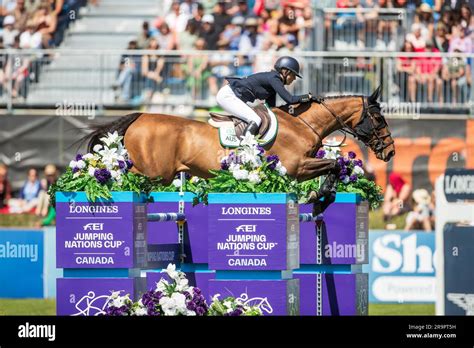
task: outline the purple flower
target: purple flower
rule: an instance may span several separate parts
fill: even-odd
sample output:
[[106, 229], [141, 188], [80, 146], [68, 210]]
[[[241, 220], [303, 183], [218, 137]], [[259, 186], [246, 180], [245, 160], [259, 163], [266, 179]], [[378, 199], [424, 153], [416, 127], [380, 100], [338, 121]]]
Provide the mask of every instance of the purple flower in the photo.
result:
[[345, 175], [340, 175], [339, 178], [341, 180], [345, 180], [347, 176]]
[[221, 169], [224, 170], [228, 170], [229, 168], [229, 164], [225, 161], [227, 160], [223, 160], [221, 163]]
[[350, 152], [349, 150], [348, 155], [350, 159], [354, 159], [356, 156], [355, 152], [351, 151]]
[[118, 163], [119, 168], [122, 169], [126, 168], [127, 164], [123, 161], [119, 160]]
[[345, 162], [343, 157], [338, 157], [336, 160], [339, 165], [341, 166], [345, 165]]
[[264, 152], [265, 151], [263, 147], [259, 145], [257, 145], [257, 149], [258, 149], [260, 154], [262, 155]]
[[205, 313], [205, 309], [202, 307], [197, 307], [195, 311], [196, 311], [197, 316], [203, 316]]
[[274, 170], [275, 169], [278, 162], [279, 162], [279, 158], [277, 154], [273, 155], [267, 156], [266, 160], [269, 164], [268, 168], [272, 170]]
[[350, 182], [354, 182], [357, 181], [357, 175], [354, 174], [349, 177]]
[[82, 160], [82, 155], [81, 154], [77, 154], [76, 157], [76, 161], [78, 161]]
[[96, 169], [94, 175], [96, 179], [99, 183], [104, 184], [111, 178], [111, 174], [107, 169], [103, 168], [104, 169]]
[[363, 164], [362, 160], [358, 159], [358, 160], [353, 161], [354, 165], [361, 167], [363, 166]]
[[316, 154], [316, 158], [320, 159], [324, 158], [325, 154], [326, 156], [326, 151], [322, 149], [320, 149]]
[[72, 169], [73, 174], [74, 173], [75, 173], [79, 171], [79, 168], [75, 167]]
[[346, 167], [342, 167], [340, 171], [340, 175], [346, 175], [347, 173], [347, 168]]
[[127, 169], [131, 169], [133, 166], [133, 162], [130, 160], [126, 160], [127, 168]]
[[350, 165], [351, 162], [350, 159], [344, 158], [344, 163], [346, 166]]

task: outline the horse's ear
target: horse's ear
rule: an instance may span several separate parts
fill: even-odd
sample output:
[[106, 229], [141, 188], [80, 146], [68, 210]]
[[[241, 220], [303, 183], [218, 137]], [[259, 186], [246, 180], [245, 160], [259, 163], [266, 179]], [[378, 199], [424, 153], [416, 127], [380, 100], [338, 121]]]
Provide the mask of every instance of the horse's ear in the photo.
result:
[[369, 101], [372, 102], [377, 102], [377, 101], [381, 95], [381, 91], [382, 87], [380, 84], [375, 91], [372, 94], [369, 98]]

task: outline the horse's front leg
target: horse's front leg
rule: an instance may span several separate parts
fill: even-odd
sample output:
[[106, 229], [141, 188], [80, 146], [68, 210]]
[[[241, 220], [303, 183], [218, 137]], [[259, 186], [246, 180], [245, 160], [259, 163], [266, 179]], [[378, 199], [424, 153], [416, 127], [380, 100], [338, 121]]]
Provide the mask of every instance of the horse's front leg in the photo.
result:
[[[328, 175], [317, 193], [315, 190], [310, 192], [307, 203], [313, 203], [313, 215], [317, 215], [323, 212], [335, 199], [337, 183], [339, 177], [340, 167], [336, 160], [311, 158], [306, 158], [301, 169], [301, 173], [299, 170], [298, 180], [302, 181], [315, 178], [322, 175]], [[325, 200], [321, 201], [322, 197]]]

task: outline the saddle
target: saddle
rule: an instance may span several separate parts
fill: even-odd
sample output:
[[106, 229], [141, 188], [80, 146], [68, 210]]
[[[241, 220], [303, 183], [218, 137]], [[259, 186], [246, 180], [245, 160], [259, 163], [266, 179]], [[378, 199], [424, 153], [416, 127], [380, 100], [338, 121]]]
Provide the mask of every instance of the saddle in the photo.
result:
[[[210, 112], [210, 117], [209, 124], [216, 128], [220, 128], [228, 125], [232, 122], [235, 130], [235, 136], [239, 139], [241, 138], [248, 123], [244, 121], [235, 116], [221, 113], [214, 112]], [[269, 113], [269, 109], [263, 104], [257, 104], [256, 106], [252, 107], [253, 111], [259, 116], [261, 120], [261, 124], [258, 132], [258, 136], [262, 139], [269, 129], [271, 124], [271, 117]]]

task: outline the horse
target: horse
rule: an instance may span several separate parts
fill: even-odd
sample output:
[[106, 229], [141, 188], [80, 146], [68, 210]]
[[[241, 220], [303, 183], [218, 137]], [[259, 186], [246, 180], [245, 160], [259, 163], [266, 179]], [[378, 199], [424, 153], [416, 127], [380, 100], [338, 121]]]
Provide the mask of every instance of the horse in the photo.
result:
[[[358, 95], [327, 97], [321, 102], [311, 101], [295, 105], [286, 105], [272, 109], [279, 122], [279, 129], [276, 138], [264, 147], [267, 155], [277, 154], [290, 177], [302, 181], [337, 172], [339, 166], [335, 160], [314, 158], [324, 138], [334, 131], [339, 130], [351, 134], [373, 150], [378, 159], [388, 162], [395, 154], [394, 142], [378, 101], [381, 90], [380, 85], [369, 97]], [[153, 178], [160, 177], [163, 184], [170, 184], [178, 172], [185, 172], [203, 178], [208, 178], [213, 175], [208, 170], [219, 170], [221, 159], [230, 151], [221, 146], [218, 137], [218, 129], [204, 122], [164, 114], [132, 113], [113, 122], [98, 126], [85, 139], [88, 143], [89, 151], [100, 142], [100, 138], [108, 132], [117, 132], [124, 137], [124, 144], [133, 163], [132, 171]]]

